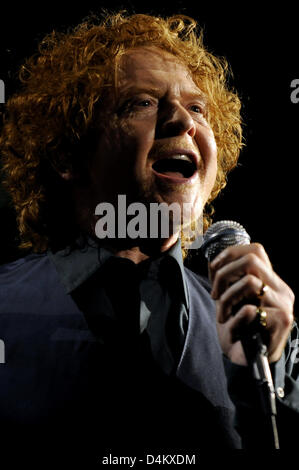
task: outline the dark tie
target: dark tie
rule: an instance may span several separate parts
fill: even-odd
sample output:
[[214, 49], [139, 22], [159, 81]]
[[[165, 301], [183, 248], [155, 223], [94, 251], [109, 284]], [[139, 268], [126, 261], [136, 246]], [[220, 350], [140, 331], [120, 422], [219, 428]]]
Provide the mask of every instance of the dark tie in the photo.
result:
[[[150, 342], [147, 330], [140, 334], [140, 296], [139, 285], [140, 281], [146, 274], [150, 261], [148, 260], [137, 265], [132, 261], [125, 258], [112, 256], [103, 264], [102, 279], [102, 284], [111, 303], [115, 317], [115, 327], [113, 336], [115, 341], [124, 354], [153, 356], [150, 350]], [[184, 343], [184, 332], [182, 326], [182, 311], [183, 287], [180, 278], [179, 267], [177, 263], [173, 258], [167, 256], [161, 260], [159, 268], [159, 281], [164, 289], [169, 292], [171, 302], [165, 327], [165, 336], [174, 360], [173, 365], [173, 371], [175, 371], [181, 356]]]
[[116, 336], [122, 347], [129, 351], [135, 347], [139, 339], [140, 333], [140, 299], [139, 286], [138, 269], [134, 262], [125, 258], [112, 256], [103, 264], [102, 279], [103, 286], [112, 306], [115, 316]]
[[180, 269], [176, 260], [169, 256], [167, 256], [161, 260], [160, 267], [160, 281], [166, 290], [168, 290], [170, 296], [171, 302], [170, 310], [167, 317], [165, 334], [176, 365], [178, 365], [182, 352], [184, 344], [188, 321], [187, 314], [183, 306], [183, 299], [184, 297], [183, 286], [180, 274]]

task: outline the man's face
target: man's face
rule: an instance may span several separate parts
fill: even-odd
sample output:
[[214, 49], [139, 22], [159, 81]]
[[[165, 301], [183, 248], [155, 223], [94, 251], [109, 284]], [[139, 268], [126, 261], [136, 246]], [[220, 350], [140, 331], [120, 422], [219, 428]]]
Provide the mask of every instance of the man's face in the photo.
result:
[[165, 202], [169, 204], [175, 202], [192, 204], [194, 214], [200, 215], [214, 185], [217, 169], [217, 150], [212, 129], [205, 118], [205, 100], [202, 92], [195, 84], [187, 68], [172, 55], [155, 47], [140, 47], [126, 52], [120, 59], [116, 70], [117, 86], [116, 93], [109, 92], [103, 103], [103, 109], [100, 121], [99, 142], [95, 156], [90, 166], [91, 187], [95, 206], [101, 202], [116, 202], [118, 194], [126, 194], [128, 202]]

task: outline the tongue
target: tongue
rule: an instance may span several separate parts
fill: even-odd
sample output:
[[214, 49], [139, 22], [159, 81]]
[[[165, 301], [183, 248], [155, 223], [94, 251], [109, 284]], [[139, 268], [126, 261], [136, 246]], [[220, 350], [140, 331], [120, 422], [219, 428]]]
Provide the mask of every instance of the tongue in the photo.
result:
[[165, 172], [160, 172], [163, 174], [171, 177], [175, 177], [184, 178], [183, 174], [181, 172], [169, 171], [163, 171]]
[[185, 178], [187, 173], [186, 172], [188, 169], [188, 164], [186, 168], [186, 162], [175, 159], [161, 159], [154, 163], [153, 166], [154, 170], [161, 174], [171, 177], [176, 178]]

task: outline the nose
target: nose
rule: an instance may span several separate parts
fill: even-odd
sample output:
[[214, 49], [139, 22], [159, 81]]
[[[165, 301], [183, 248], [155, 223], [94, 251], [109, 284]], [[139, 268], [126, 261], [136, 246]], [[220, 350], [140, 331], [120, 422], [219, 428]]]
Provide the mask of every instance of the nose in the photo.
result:
[[181, 103], [177, 102], [172, 102], [165, 105], [158, 117], [156, 133], [156, 138], [160, 138], [173, 137], [187, 134], [194, 138], [196, 131], [196, 126], [194, 121], [192, 117], [188, 111]]

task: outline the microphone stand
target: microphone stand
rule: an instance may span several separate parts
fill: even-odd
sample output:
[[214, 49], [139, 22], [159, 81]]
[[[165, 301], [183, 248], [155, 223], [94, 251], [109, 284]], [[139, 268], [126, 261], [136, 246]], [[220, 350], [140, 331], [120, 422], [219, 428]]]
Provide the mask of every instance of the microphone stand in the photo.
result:
[[[247, 360], [252, 369], [253, 377], [256, 382], [257, 388], [259, 392], [261, 403], [261, 407], [266, 419], [269, 421], [269, 425], [272, 431], [272, 445], [273, 449], [280, 449], [276, 418], [277, 413], [275, 391], [267, 355], [268, 355], [267, 347], [263, 338], [262, 332], [256, 329], [256, 325], [252, 321], [251, 333], [242, 336], [241, 342]], [[255, 327], [256, 331], [252, 333]]]

